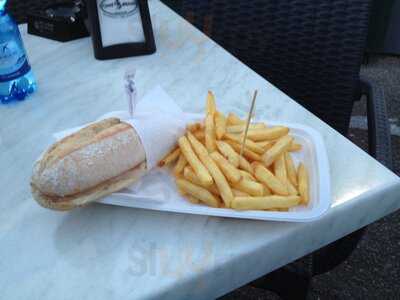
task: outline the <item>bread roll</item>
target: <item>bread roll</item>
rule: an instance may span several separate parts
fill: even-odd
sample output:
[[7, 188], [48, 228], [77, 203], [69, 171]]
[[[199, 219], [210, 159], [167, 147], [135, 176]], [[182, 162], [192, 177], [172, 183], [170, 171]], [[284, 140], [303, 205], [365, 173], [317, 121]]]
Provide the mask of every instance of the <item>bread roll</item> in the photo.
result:
[[86, 127], [56, 143], [45, 152], [40, 160], [35, 163], [31, 183], [33, 197], [43, 206], [59, 210], [67, 210], [86, 204], [130, 185], [145, 174], [145, 152], [136, 131], [130, 125], [115, 118], [110, 118]]

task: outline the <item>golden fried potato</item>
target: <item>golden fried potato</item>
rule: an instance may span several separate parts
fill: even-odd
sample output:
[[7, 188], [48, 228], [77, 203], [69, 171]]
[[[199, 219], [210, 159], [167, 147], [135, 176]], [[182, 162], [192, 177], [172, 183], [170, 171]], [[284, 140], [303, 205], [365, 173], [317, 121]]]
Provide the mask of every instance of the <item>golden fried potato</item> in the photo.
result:
[[279, 156], [281, 154], [288, 150], [293, 140], [293, 137], [286, 135], [278, 140], [268, 151], [266, 151], [262, 157], [262, 160], [265, 166], [270, 166]]
[[284, 209], [292, 207], [298, 205], [300, 202], [300, 196], [282, 196], [272, 195], [274, 196], [252, 197], [235, 197], [232, 203], [232, 208], [239, 210], [261, 210], [282, 208]]
[[202, 163], [196, 155], [192, 148], [191, 144], [185, 136], [182, 136], [179, 140], [179, 145], [183, 155], [184, 155], [187, 161], [193, 169], [199, 179], [205, 186], [209, 186], [213, 184], [213, 179], [207, 169]]

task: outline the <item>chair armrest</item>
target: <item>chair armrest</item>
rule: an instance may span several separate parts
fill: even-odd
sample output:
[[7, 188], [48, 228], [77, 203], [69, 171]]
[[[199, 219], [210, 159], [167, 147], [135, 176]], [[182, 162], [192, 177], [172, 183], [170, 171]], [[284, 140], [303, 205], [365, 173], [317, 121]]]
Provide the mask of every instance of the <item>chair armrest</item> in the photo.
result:
[[388, 120], [388, 117], [384, 92], [381, 86], [366, 76], [362, 75], [360, 79], [361, 85], [361, 93], [367, 97], [367, 107], [368, 127], [369, 149], [369, 154], [375, 158], [389, 169], [393, 168], [391, 143], [390, 128]]

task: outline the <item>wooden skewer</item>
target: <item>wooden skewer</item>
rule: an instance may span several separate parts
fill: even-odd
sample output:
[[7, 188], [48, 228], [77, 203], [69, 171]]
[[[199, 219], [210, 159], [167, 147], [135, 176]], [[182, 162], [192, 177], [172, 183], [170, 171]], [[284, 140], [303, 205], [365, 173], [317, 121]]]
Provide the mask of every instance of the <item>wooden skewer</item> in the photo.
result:
[[245, 145], [245, 144], [247, 137], [249, 127], [255, 106], [256, 99], [258, 92], [258, 90], [255, 90], [252, 101], [249, 113], [248, 114], [247, 121], [243, 138], [240, 151], [240, 156], [242, 156]]

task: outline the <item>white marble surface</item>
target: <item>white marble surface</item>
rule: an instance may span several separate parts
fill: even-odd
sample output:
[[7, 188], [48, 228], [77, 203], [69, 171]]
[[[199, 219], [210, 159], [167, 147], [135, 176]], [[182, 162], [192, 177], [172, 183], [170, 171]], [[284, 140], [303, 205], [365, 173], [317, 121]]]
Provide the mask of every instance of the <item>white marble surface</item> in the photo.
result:
[[[38, 93], [25, 102], [0, 107], [0, 164], [2, 168], [0, 184], [0, 299], [20, 299], [209, 299], [219, 296], [389, 213], [399, 208], [400, 182], [399, 178], [259, 76], [157, 1], [150, 1], [158, 52], [151, 56], [109, 61], [94, 60], [90, 38], [64, 44], [23, 34], [39, 87]], [[213, 89], [222, 109], [241, 112], [247, 108], [251, 90], [259, 89], [258, 116], [307, 124], [321, 132], [326, 142], [331, 168], [333, 207], [321, 220], [304, 224], [254, 221], [176, 214], [98, 205], [67, 213], [59, 213], [41, 208], [31, 198], [29, 184], [32, 163], [51, 141], [51, 133], [91, 121], [106, 111], [123, 109], [126, 103], [121, 79], [127, 66], [137, 67], [139, 96], [158, 83], [187, 111], [202, 112], [207, 89]]]

